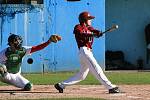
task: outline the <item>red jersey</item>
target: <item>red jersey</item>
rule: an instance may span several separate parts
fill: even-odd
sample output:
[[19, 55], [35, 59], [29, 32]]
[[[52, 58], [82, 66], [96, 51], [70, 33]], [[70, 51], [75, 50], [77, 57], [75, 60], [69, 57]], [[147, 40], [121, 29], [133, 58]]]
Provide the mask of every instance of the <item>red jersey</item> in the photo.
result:
[[84, 24], [77, 24], [74, 28], [74, 32], [76, 40], [78, 47], [79, 48], [84, 46], [89, 48], [92, 49], [92, 46], [94, 39], [93, 33], [99, 33], [100, 31], [95, 29], [91, 26], [87, 26]]

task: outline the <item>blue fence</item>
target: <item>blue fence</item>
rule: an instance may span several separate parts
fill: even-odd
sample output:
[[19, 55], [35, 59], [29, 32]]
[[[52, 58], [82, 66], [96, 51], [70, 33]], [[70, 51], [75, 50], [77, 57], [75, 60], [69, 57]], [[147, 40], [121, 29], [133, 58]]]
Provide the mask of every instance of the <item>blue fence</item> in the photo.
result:
[[[10, 32], [18, 34], [22, 36], [24, 41], [23, 45], [34, 46], [32, 45], [37, 45], [46, 41], [47, 41], [51, 34], [57, 33], [58, 34], [62, 36], [62, 41], [56, 44], [51, 44], [46, 48], [31, 55], [26, 56], [23, 61], [22, 66], [22, 71], [25, 72], [37, 72], [60, 71], [64, 71], [75, 70], [79, 68], [80, 66], [78, 58], [78, 50], [73, 33], [73, 29], [74, 27], [78, 22], [78, 17], [79, 13], [86, 10], [96, 17], [93, 21], [93, 26], [101, 30], [104, 30], [105, 26], [105, 0], [83, 0], [75, 2], [69, 2], [65, 0], [45, 0], [43, 4], [34, 4], [30, 5], [20, 4], [15, 4], [7, 5], [7, 9], [12, 10], [10, 9], [16, 10], [20, 10], [21, 6], [25, 11], [14, 13], [15, 14], [8, 13], [5, 15], [1, 14], [0, 19], [0, 45], [1, 49], [7, 47], [7, 39], [9, 35]], [[105, 64], [105, 36], [101, 37], [103, 38], [97, 39], [96, 39], [94, 44], [93, 46], [93, 50], [95, 57], [99, 63], [102, 67], [104, 70]], [[26, 61], [30, 58], [33, 59], [33, 63], [31, 64], [30, 64]], [[1, 7], [6, 5], [7, 4], [0, 4]], [[25, 9], [25, 6], [29, 6], [27, 7]], [[5, 6], [4, 9], [6, 9]], [[4, 13], [6, 13], [5, 10]]]

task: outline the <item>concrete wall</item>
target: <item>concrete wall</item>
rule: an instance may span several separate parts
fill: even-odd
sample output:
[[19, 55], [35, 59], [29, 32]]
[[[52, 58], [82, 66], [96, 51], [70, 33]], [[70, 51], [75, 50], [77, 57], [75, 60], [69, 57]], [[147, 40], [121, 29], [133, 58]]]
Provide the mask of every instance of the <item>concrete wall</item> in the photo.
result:
[[147, 24], [150, 23], [150, 14], [149, 10], [150, 6], [149, 7], [150, 1], [148, 0], [110, 0], [106, 0], [106, 27], [110, 26], [113, 24], [117, 24], [119, 25], [119, 29], [106, 35], [106, 50], [118, 51], [119, 50], [123, 51], [125, 54], [125, 60], [132, 63], [136, 65], [137, 63], [136, 59], [141, 58], [144, 60], [144, 64], [145, 69], [150, 68], [148, 63], [147, 65], [146, 62], [146, 46], [144, 29]]

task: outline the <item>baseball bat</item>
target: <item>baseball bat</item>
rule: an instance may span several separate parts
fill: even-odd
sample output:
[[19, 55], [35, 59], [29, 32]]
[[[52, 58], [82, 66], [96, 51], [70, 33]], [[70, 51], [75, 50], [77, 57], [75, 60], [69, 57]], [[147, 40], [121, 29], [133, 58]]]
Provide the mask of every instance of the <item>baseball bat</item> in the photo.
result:
[[115, 30], [118, 29], [118, 25], [113, 25], [113, 26], [109, 28], [103, 32], [101, 33], [104, 34], [107, 32], [110, 32]]

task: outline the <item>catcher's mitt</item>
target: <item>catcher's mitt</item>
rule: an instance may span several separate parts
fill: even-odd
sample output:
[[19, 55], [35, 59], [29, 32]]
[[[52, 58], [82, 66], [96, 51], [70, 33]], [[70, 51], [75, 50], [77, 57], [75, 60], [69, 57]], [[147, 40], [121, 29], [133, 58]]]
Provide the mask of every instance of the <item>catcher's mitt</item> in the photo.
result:
[[61, 36], [57, 35], [51, 35], [49, 40], [52, 42], [56, 43], [57, 42], [61, 40]]

